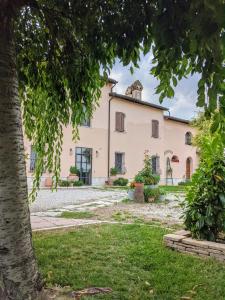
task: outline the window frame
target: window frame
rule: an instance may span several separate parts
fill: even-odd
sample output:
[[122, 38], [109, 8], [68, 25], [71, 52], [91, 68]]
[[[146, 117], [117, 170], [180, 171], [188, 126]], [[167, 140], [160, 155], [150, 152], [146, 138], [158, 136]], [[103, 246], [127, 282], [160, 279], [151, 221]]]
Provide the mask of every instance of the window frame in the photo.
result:
[[190, 145], [188, 146], [192, 145], [192, 137], [193, 137], [191, 132], [189, 131], [188, 130], [185, 134], [185, 145]]
[[[121, 174], [122, 175], [126, 173], [125, 164], [125, 152], [121, 152], [117, 151], [115, 153], [114, 159], [115, 157], [114, 165], [118, 172], [118, 174]], [[121, 155], [122, 157], [122, 163], [121, 168], [118, 168], [116, 164], [116, 155]]]
[[159, 138], [159, 121], [154, 119], [152, 121], [152, 137], [155, 138]]

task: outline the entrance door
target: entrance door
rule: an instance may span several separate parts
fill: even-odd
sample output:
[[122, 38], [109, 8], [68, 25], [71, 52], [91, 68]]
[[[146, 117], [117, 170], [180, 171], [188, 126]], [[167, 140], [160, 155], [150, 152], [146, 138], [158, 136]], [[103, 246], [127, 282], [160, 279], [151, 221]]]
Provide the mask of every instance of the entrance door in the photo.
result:
[[92, 181], [92, 149], [90, 148], [80, 147], [76, 147], [76, 166], [79, 171], [79, 179], [83, 181], [83, 183], [87, 185], [91, 185]]
[[189, 180], [190, 180], [191, 176], [191, 165], [192, 161], [191, 158], [187, 158], [186, 163], [186, 179]]

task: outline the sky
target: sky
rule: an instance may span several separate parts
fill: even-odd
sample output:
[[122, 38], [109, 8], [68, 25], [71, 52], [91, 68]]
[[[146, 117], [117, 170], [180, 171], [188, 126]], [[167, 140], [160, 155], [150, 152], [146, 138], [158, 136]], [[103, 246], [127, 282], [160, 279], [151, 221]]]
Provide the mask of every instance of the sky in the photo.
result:
[[[143, 86], [142, 96], [142, 100], [153, 103], [159, 104], [159, 95], [155, 94], [155, 89], [157, 86], [157, 81], [150, 73], [151, 66], [152, 54], [148, 54], [145, 56], [142, 55], [139, 65], [139, 69], [135, 69], [134, 74], [131, 74], [129, 67], [125, 67], [117, 60], [112, 70], [111, 69], [110, 77], [118, 81], [117, 85], [114, 87], [114, 91], [121, 94], [125, 94], [127, 87], [131, 85], [135, 80], [140, 80]], [[171, 116], [183, 118], [188, 120], [193, 118], [197, 114], [198, 110], [196, 106], [197, 98], [197, 84], [199, 75], [193, 75], [187, 79], [183, 79], [180, 81], [175, 89], [175, 94], [174, 98], [170, 99], [165, 99], [161, 105], [169, 108]]]

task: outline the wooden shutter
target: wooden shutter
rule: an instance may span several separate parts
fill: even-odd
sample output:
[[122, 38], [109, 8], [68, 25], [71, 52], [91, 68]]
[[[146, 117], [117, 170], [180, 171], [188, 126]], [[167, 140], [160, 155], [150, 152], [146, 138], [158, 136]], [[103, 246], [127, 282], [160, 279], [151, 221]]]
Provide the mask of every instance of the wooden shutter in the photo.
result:
[[157, 138], [159, 137], [159, 124], [158, 120], [152, 120], [152, 137]]
[[116, 120], [115, 124], [116, 122], [115, 126], [116, 125], [115, 127], [116, 131], [123, 132], [124, 130], [124, 121], [125, 115], [121, 112], [116, 112]]

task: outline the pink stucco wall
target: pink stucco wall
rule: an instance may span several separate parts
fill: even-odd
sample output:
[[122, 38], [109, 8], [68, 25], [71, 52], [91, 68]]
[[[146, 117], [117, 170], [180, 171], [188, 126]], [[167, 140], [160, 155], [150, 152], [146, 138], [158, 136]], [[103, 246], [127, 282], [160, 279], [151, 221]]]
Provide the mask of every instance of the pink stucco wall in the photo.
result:
[[[113, 167], [115, 162], [115, 152], [120, 152], [125, 153], [125, 163], [126, 173], [121, 176], [132, 179], [135, 175], [143, 166], [144, 153], [147, 149], [150, 154], [159, 156], [160, 160], [160, 173], [163, 184], [166, 176], [166, 159], [176, 155], [179, 157], [179, 163], [171, 163], [173, 170], [173, 176], [176, 182], [185, 178], [186, 160], [190, 156], [192, 160], [192, 173], [197, 166], [198, 160], [196, 150], [193, 146], [185, 145], [185, 133], [189, 131], [195, 134], [195, 129], [184, 123], [165, 119], [163, 110], [130, 102], [114, 97], [111, 101], [111, 120], [110, 125], [111, 129], [110, 140], [110, 167]], [[109, 101], [112, 84], [108, 83], [102, 90], [102, 94], [99, 101], [99, 105], [93, 114], [90, 128], [86, 127], [80, 127], [80, 138], [77, 142], [72, 140], [72, 127], [64, 128], [64, 139], [62, 151], [61, 176], [65, 177], [69, 175], [69, 167], [75, 164], [75, 147], [82, 147], [92, 148], [92, 184], [102, 184], [107, 180], [108, 172], [108, 115]], [[125, 132], [115, 132], [115, 112], [123, 112], [125, 115]], [[29, 159], [31, 144], [25, 137], [25, 150], [28, 155], [27, 164], [27, 176], [32, 178], [32, 174], [29, 170]], [[159, 138], [152, 138], [152, 120], [159, 120]]]

